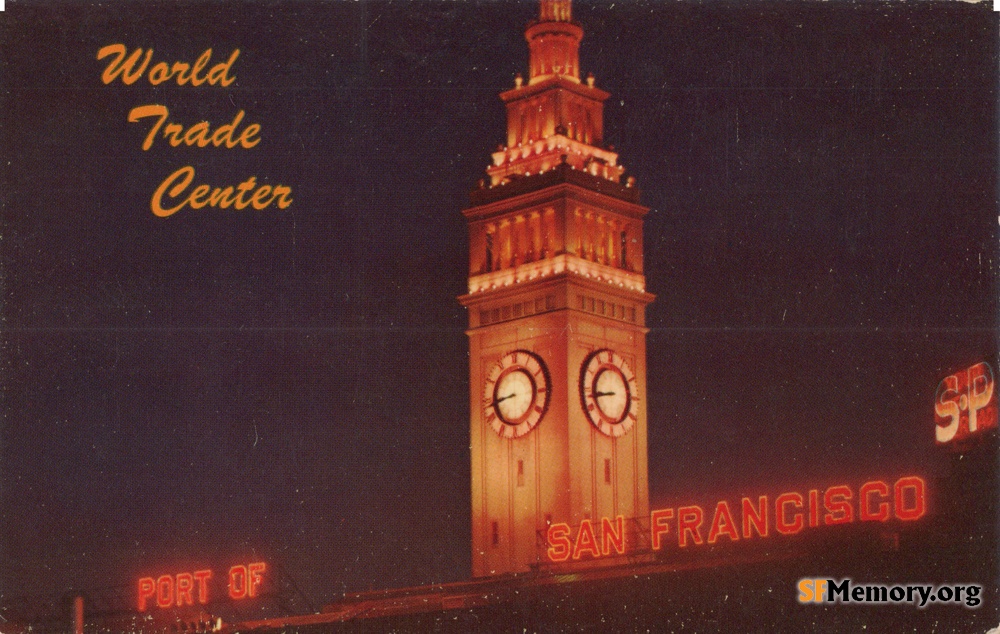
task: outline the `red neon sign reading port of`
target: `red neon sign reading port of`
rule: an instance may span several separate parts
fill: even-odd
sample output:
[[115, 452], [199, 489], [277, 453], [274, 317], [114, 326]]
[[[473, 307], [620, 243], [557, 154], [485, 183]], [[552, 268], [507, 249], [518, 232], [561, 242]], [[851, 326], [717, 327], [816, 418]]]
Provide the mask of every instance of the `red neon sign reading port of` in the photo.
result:
[[[139, 611], [144, 613], [151, 604], [155, 604], [158, 608], [169, 608], [208, 604], [211, 599], [211, 594], [209, 581], [214, 577], [212, 569], [161, 575], [157, 577], [143, 577], [138, 580], [137, 605]], [[227, 578], [228, 582], [228, 595], [231, 599], [238, 600], [256, 597], [263, 582], [266, 564], [261, 561], [245, 565], [236, 565], [230, 568]]]
[[229, 572], [229, 582], [228, 589], [230, 598], [235, 599], [252, 598], [256, 596], [259, 587], [263, 580], [263, 572], [267, 569], [264, 563], [257, 563], [252, 563], [246, 566], [240, 565], [236, 565], [231, 568]]

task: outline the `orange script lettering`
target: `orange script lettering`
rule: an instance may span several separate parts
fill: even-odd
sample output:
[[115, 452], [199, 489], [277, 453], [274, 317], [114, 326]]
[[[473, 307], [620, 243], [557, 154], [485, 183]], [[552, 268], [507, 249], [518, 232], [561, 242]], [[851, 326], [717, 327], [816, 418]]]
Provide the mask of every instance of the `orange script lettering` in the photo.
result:
[[147, 49], [144, 57], [142, 48], [136, 48], [130, 55], [124, 44], [116, 43], [102, 47], [97, 54], [97, 60], [113, 57], [102, 75], [102, 82], [108, 85], [120, 76], [123, 83], [127, 85], [133, 84], [149, 71], [147, 79], [153, 86], [173, 79], [180, 86], [188, 85], [199, 86], [206, 84], [216, 86], [228, 87], [236, 80], [229, 73], [240, 53], [239, 49], [235, 49], [227, 61], [215, 65], [205, 73], [202, 73], [212, 57], [212, 49], [208, 49], [192, 64], [177, 61], [172, 64], [160, 62], [149, 68], [152, 59], [153, 49]]
[[195, 175], [195, 169], [189, 165], [179, 169], [165, 179], [154, 193], [151, 202], [151, 208], [154, 214], [160, 217], [170, 216], [187, 206], [197, 210], [206, 207], [217, 207], [223, 209], [233, 208], [240, 210], [250, 207], [257, 210], [262, 210], [275, 203], [279, 209], [285, 209], [291, 205], [291, 188], [283, 185], [258, 185], [255, 177], [251, 176], [236, 187], [214, 188], [206, 184], [201, 184], [188, 191]]
[[145, 117], [158, 117], [142, 145], [142, 150], [149, 150], [162, 127], [162, 135], [174, 148], [184, 144], [190, 146], [205, 147], [209, 146], [231, 148], [238, 146], [248, 149], [255, 147], [260, 141], [259, 134], [261, 128], [260, 124], [250, 124], [234, 139], [234, 134], [241, 124], [245, 113], [241, 109], [235, 116], [231, 123], [220, 126], [212, 133], [210, 123], [205, 120], [185, 129], [183, 125], [172, 122], [167, 123], [169, 112], [164, 105], [144, 105], [131, 109], [128, 122], [138, 122]]

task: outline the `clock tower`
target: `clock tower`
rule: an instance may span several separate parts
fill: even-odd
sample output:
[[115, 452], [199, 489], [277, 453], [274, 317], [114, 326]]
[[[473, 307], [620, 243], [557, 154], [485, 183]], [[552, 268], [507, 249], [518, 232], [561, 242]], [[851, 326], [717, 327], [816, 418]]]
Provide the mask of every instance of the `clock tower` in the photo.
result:
[[[527, 81], [518, 75], [513, 89], [500, 93], [507, 110], [507, 143], [494, 152], [486, 177], [471, 195], [472, 206], [464, 211], [469, 226], [470, 258], [468, 293], [459, 298], [469, 312], [473, 575], [477, 577], [524, 571], [548, 561], [547, 530], [554, 523], [577, 527], [589, 520], [597, 540], [622, 517], [626, 552], [635, 548], [629, 527], [648, 518], [645, 307], [654, 297], [646, 292], [643, 271], [642, 207], [632, 178], [625, 179], [616, 153], [603, 146], [603, 102], [611, 95], [595, 86], [593, 75], [581, 80], [577, 56], [584, 30], [571, 19], [571, 0], [541, 0], [540, 17], [526, 28], [531, 60]], [[586, 550], [569, 558], [583, 566], [615, 561]]]

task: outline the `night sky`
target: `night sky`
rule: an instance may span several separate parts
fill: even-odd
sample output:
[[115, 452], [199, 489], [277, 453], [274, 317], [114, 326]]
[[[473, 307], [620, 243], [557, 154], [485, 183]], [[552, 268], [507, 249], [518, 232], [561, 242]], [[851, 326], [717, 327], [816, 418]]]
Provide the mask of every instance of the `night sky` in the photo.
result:
[[[454, 299], [465, 291], [468, 240], [461, 212], [506, 129], [499, 94], [528, 69], [524, 27], [538, 12], [535, 2], [25, 3], [9, 0], [0, 18], [0, 158], [3, 420], [0, 437], [0, 599], [133, 583], [137, 577], [260, 559], [284, 568], [317, 605], [346, 591], [465, 579], [470, 573], [468, 360], [465, 310]], [[942, 460], [933, 445], [933, 397], [942, 377], [997, 354], [997, 22], [988, 3], [627, 3], [575, 3], [574, 16], [585, 28], [580, 67], [612, 94], [605, 108], [606, 138], [643, 192], [647, 289], [658, 297], [648, 310], [649, 468], [651, 503], [698, 502], [940, 471]], [[185, 210], [165, 219], [150, 213], [150, 197], [164, 178], [186, 164], [196, 169], [196, 183], [235, 186], [249, 177], [293, 187], [288, 210]], [[102, 83], [97, 50], [111, 43], [154, 49], [153, 61], [192, 61], [212, 47], [212, 66], [240, 48], [230, 87]], [[141, 145], [151, 124], [127, 122], [132, 107], [162, 103], [178, 123], [229, 123], [238, 110], [261, 127], [259, 146], [250, 150]]]

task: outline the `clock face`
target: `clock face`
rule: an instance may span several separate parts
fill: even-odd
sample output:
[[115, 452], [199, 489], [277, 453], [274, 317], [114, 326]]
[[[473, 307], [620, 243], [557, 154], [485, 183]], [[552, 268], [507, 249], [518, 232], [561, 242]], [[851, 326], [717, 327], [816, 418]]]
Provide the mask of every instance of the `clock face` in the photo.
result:
[[585, 360], [581, 369], [580, 386], [582, 406], [590, 422], [601, 432], [612, 437], [619, 437], [628, 432], [637, 420], [638, 412], [638, 400], [635, 375], [623, 358], [614, 351], [607, 349], [601, 349], [591, 353]]
[[503, 356], [490, 370], [485, 381], [483, 397], [484, 418], [498, 435], [504, 438], [516, 438], [528, 433], [540, 422], [548, 407], [550, 392], [548, 372], [541, 358], [527, 351], [517, 350]]

